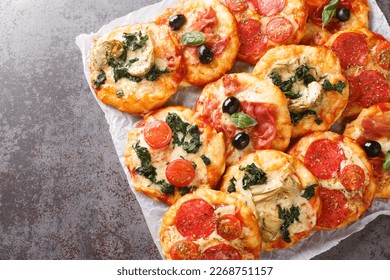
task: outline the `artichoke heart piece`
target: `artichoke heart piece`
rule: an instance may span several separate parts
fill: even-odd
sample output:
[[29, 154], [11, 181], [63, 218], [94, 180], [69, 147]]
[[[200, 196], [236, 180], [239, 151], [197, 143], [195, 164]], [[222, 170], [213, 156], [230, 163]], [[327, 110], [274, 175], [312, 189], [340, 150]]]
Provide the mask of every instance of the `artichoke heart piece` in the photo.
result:
[[133, 51], [130, 48], [127, 52], [127, 60], [134, 61], [128, 68], [128, 74], [139, 77], [145, 76], [152, 68], [154, 66], [155, 62], [154, 45], [150, 35], [148, 33], [148, 38], [145, 42], [144, 46]]
[[111, 58], [117, 59], [118, 58], [123, 54], [124, 50], [124, 48], [121, 42], [117, 40], [112, 40], [108, 41], [105, 41], [101, 43], [100, 43], [93, 48], [91, 57], [93, 65], [93, 66], [96, 70], [100, 70], [104, 68], [108, 63]]
[[283, 221], [277, 217], [271, 214], [267, 213], [262, 213], [261, 212], [259, 222], [260, 220], [260, 227], [262, 231], [262, 234], [263, 242], [267, 243], [268, 242], [274, 239], [279, 234]]

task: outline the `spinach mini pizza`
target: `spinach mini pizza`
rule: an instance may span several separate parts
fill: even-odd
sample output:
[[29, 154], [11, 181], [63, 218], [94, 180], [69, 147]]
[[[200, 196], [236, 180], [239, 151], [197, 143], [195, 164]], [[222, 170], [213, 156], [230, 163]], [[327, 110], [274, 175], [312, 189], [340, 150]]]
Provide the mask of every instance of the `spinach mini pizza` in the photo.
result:
[[160, 238], [163, 252], [166, 259], [181, 260], [250, 260], [259, 259], [261, 251], [261, 237], [259, 228], [254, 214], [251, 209], [238, 199], [232, 195], [219, 191], [207, 189], [202, 189], [196, 191], [181, 198], [172, 205], [164, 215], [160, 232]]
[[163, 105], [177, 91], [184, 74], [180, 49], [175, 39], [170, 36], [168, 27], [157, 25], [153, 23], [143, 23], [119, 27], [100, 37], [95, 38], [90, 51], [90, 61], [91, 83], [98, 98], [104, 103], [131, 114], [144, 114]]
[[125, 153], [126, 164], [130, 173], [135, 190], [142, 192], [153, 199], [158, 200], [170, 205], [180, 197], [199, 188], [208, 187], [215, 188], [225, 169], [225, 147], [222, 133], [217, 133], [208, 123], [194, 117], [194, 112], [189, 108], [178, 106], [176, 107], [167, 107], [147, 114], [139, 124], [129, 132], [127, 145]]
[[374, 172], [374, 176], [377, 180], [377, 186], [376, 197], [383, 198], [390, 198], [390, 103], [381, 103], [362, 110], [357, 119], [348, 124], [344, 132], [344, 135], [354, 139], [360, 144], [365, 151], [369, 160], [373, 166]]
[[280, 150], [284, 150], [289, 146], [292, 127], [286, 98], [280, 90], [270, 82], [261, 80], [253, 75], [246, 73], [238, 73], [236, 74], [227, 74], [217, 81], [209, 84], [205, 87], [199, 97], [195, 106], [195, 113], [207, 121], [219, 132], [223, 132], [226, 145], [226, 161], [228, 165], [237, 162], [240, 158], [249, 153], [259, 149], [266, 149], [270, 148]]
[[239, 44], [236, 22], [229, 10], [217, 0], [200, 0], [196, 1], [180, 0], [174, 6], [167, 9], [156, 19], [157, 24], [170, 27], [171, 33], [180, 43], [183, 54], [183, 59], [186, 72], [184, 79], [181, 85], [185, 86], [192, 85], [200, 86], [217, 79], [231, 69], [235, 61], [238, 52]]
[[353, 139], [328, 131], [326, 132], [317, 132], [301, 138], [293, 147], [289, 152], [290, 155], [295, 156], [303, 162], [304, 164], [319, 180], [320, 185], [319, 192], [322, 203], [322, 211], [317, 222], [316, 229], [333, 229], [340, 228], [359, 219], [367, 210], [371, 206], [376, 190], [376, 181], [374, 177], [372, 167], [363, 149]]
[[293, 138], [300, 137], [314, 131], [327, 131], [332, 125], [341, 115], [348, 102], [349, 91], [348, 82], [343, 73], [338, 57], [330, 50], [324, 47], [315, 47], [299, 45], [290, 45], [288, 46], [281, 46], [271, 49], [262, 57], [253, 70], [253, 74], [258, 76], [262, 79], [268, 80], [280, 88], [289, 100], [289, 105], [288, 105], [293, 126], [292, 135]]

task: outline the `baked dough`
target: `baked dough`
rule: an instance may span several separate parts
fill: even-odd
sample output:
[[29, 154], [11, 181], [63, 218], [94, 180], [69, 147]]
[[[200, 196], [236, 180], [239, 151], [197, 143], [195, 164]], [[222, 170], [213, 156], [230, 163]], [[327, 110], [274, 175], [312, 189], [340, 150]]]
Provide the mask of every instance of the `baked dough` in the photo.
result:
[[182, 65], [182, 56], [178, 44], [170, 35], [167, 26], [159, 26], [153, 23], [142, 23], [119, 27], [100, 37], [95, 38], [90, 51], [90, 58], [91, 84], [98, 98], [104, 103], [131, 114], [144, 114], [163, 105], [176, 92], [184, 74], [184, 69]]

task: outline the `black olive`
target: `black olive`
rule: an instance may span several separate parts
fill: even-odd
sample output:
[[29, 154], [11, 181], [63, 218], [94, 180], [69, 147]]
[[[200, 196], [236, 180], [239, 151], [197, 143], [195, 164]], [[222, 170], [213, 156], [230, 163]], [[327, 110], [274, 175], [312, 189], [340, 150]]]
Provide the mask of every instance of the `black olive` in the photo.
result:
[[231, 115], [238, 111], [240, 108], [240, 102], [237, 98], [233, 97], [230, 97], [224, 100], [222, 107], [222, 111]]
[[198, 49], [198, 53], [199, 59], [202, 64], [207, 64], [211, 63], [214, 57], [214, 53], [213, 52], [210, 48], [205, 45], [200, 45]]
[[169, 25], [172, 30], [176, 31], [180, 29], [186, 22], [186, 17], [182, 14], [178, 14], [171, 16], [169, 19]]
[[346, 8], [340, 8], [342, 9], [338, 10], [336, 16], [339, 21], [344, 22], [348, 21], [350, 17], [350, 11]]
[[233, 145], [236, 149], [241, 150], [248, 146], [249, 142], [250, 142], [250, 138], [248, 134], [244, 132], [240, 132], [236, 134], [232, 142]]
[[371, 140], [364, 142], [363, 148], [366, 153], [368, 157], [376, 157], [380, 154], [382, 149], [381, 144], [376, 141]]

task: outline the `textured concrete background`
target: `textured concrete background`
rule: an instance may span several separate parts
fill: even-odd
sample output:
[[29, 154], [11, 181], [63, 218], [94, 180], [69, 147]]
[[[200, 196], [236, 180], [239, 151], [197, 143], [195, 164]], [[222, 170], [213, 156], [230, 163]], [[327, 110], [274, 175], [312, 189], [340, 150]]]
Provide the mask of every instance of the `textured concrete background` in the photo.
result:
[[[117, 158], [103, 113], [89, 92], [82, 70], [80, 53], [75, 43], [75, 38], [78, 34], [96, 31], [104, 24], [115, 18], [146, 5], [154, 3], [159, 0], [34, 0], [0, 0], [0, 82], [2, 86], [0, 90], [0, 259], [161, 259], [154, 245], [138, 204], [127, 185], [126, 179]], [[380, 216], [363, 230], [351, 236], [329, 251], [319, 255], [315, 259], [390, 259], [390, 216]], [[390, 17], [390, 4], [388, 0], [377, 0], [384, 12]]]

